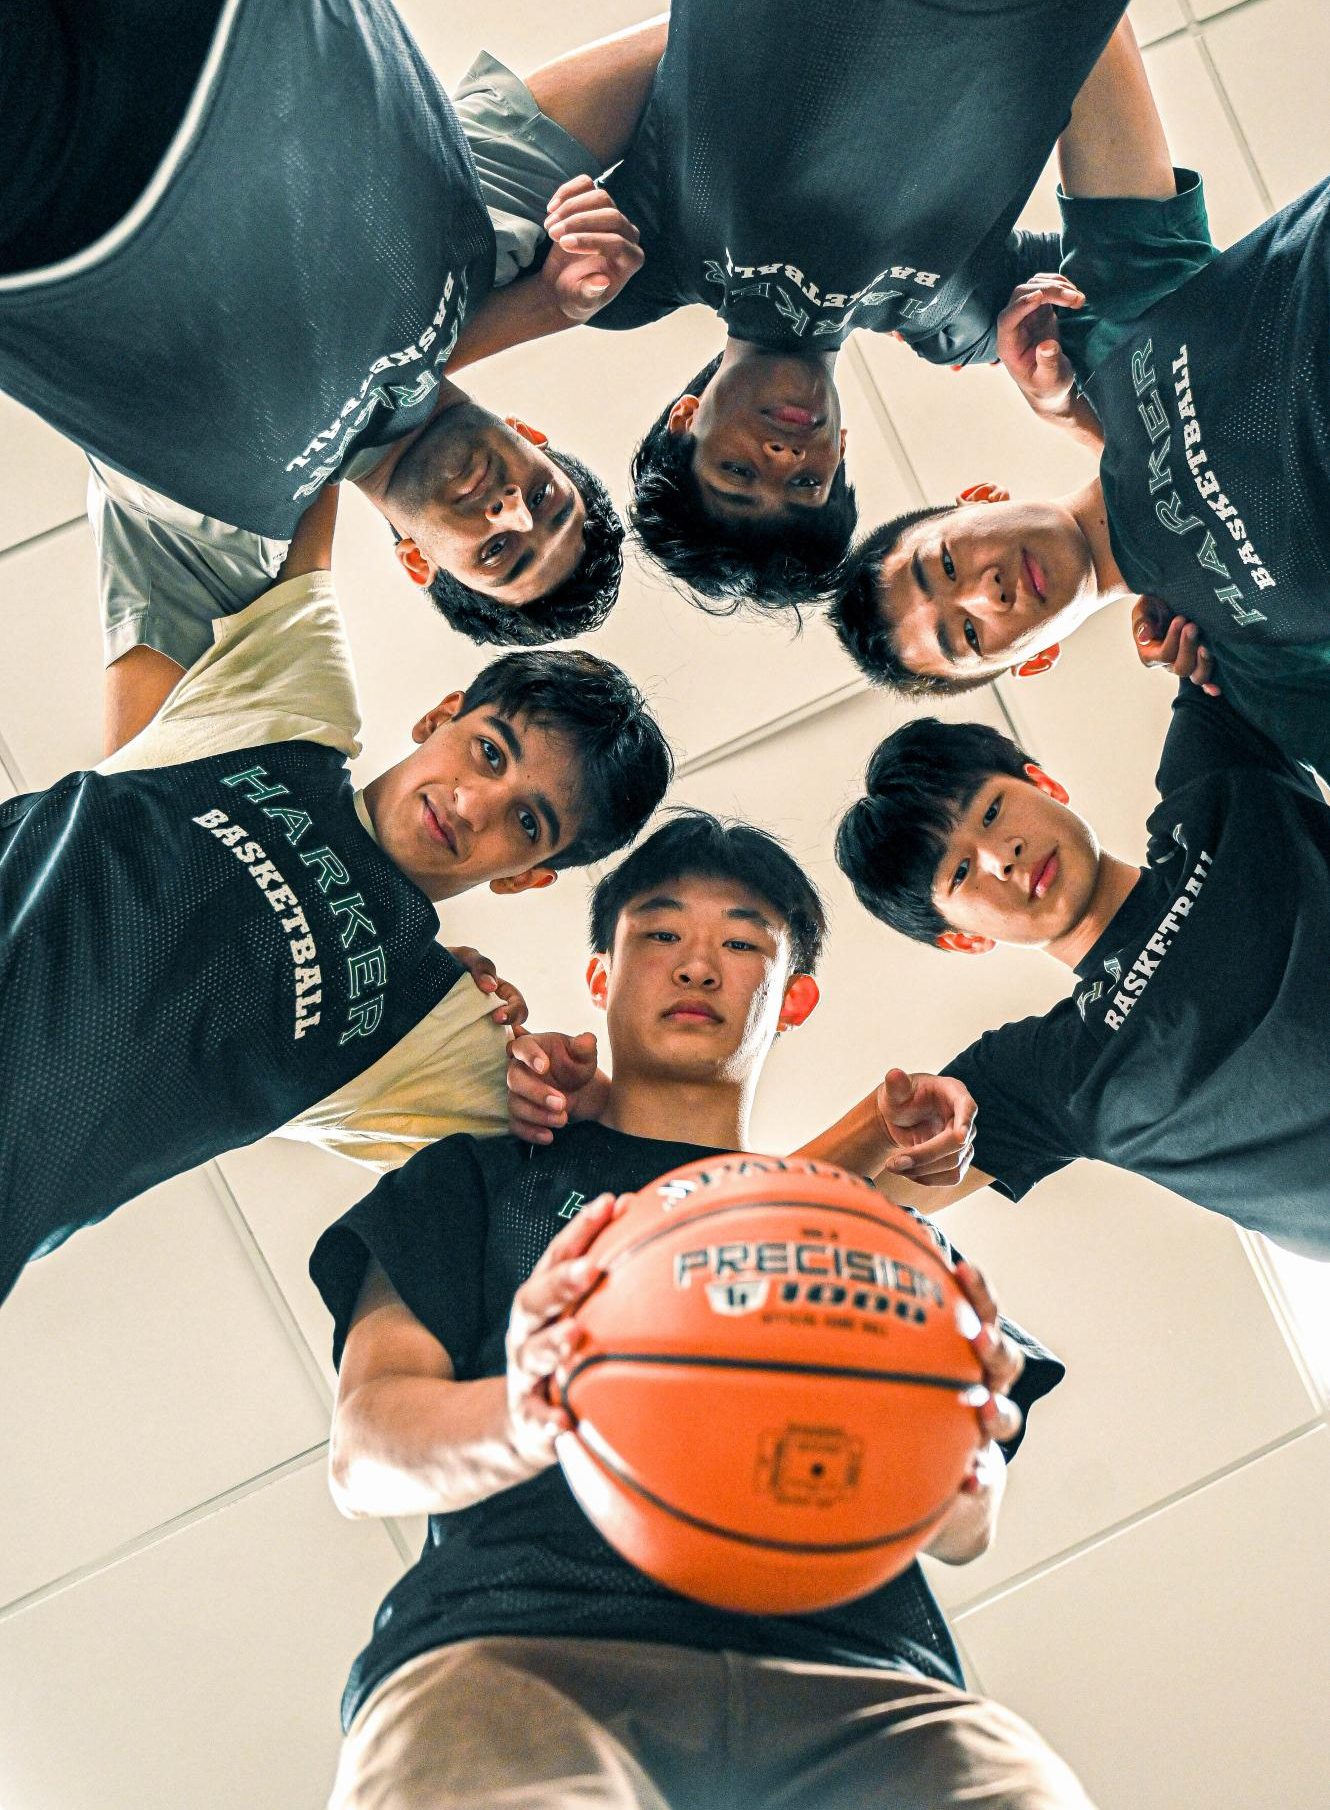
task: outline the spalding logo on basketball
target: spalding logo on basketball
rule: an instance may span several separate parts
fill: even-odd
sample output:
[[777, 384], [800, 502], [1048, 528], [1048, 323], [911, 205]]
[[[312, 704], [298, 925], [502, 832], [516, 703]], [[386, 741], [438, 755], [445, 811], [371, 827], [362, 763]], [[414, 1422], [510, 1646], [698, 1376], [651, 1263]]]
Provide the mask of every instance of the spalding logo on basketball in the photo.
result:
[[982, 1370], [968, 1339], [978, 1322], [929, 1230], [861, 1179], [824, 1163], [735, 1153], [678, 1169], [642, 1190], [591, 1249], [608, 1273], [576, 1314], [586, 1336], [557, 1388], [576, 1425], [558, 1441], [564, 1474], [584, 1509], [622, 1556], [671, 1588], [721, 1607], [764, 1613], [805, 1612], [853, 1599], [902, 1571], [951, 1508], [978, 1444]]

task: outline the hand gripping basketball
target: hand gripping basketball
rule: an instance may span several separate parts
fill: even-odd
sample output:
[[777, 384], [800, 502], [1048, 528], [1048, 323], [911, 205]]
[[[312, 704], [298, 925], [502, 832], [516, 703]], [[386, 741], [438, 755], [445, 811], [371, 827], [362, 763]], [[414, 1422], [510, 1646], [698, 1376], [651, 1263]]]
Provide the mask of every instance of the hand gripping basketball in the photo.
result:
[[604, 1272], [594, 1257], [587, 1254], [592, 1243], [622, 1210], [627, 1198], [604, 1194], [587, 1203], [568, 1226], [553, 1239], [514, 1298], [505, 1343], [507, 1362], [508, 1439], [514, 1450], [531, 1465], [533, 1473], [554, 1462], [556, 1437], [572, 1427], [567, 1409], [551, 1404], [547, 1385], [555, 1370], [571, 1361], [584, 1334], [576, 1320], [566, 1317], [600, 1281]]
[[1010, 1405], [989, 1406], [990, 1384], [1006, 1386], [1020, 1367], [979, 1276], [960, 1281], [924, 1223], [886, 1201], [863, 1179], [816, 1161], [735, 1152], [688, 1165], [639, 1191], [595, 1248], [594, 1263], [534, 1294], [532, 1315], [574, 1298], [580, 1335], [555, 1351], [533, 1332], [534, 1365], [570, 1418], [562, 1431], [543, 1418], [572, 1491], [602, 1534], [631, 1563], [669, 1587], [721, 1607], [760, 1613], [802, 1613], [850, 1600], [880, 1586], [903, 1569], [956, 1509], [980, 1448], [1020, 1426]]

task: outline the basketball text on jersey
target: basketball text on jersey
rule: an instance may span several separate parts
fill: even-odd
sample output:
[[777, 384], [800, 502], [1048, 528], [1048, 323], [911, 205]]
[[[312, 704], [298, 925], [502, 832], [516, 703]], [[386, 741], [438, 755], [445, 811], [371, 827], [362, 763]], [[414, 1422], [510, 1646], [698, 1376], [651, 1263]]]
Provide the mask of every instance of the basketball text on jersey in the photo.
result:
[[1172, 423], [1159, 389], [1152, 340], [1132, 352], [1130, 367], [1139, 412], [1150, 442], [1146, 476], [1158, 520], [1172, 533], [1181, 536], [1203, 531], [1194, 551], [1199, 564], [1221, 582], [1213, 584], [1217, 600], [1227, 605], [1237, 626], [1244, 628], [1268, 618], [1243, 595], [1242, 580], [1248, 573], [1257, 591], [1273, 588], [1276, 582], [1248, 537], [1244, 521], [1223, 491], [1201, 443], [1202, 431], [1193, 400], [1188, 347], [1183, 343], [1171, 365], [1177, 409], [1182, 428], [1181, 455], [1190, 471], [1200, 498], [1226, 528], [1234, 544], [1225, 561], [1214, 533], [1202, 517], [1189, 511], [1175, 485], [1170, 461], [1174, 450]]
[[[708, 258], [704, 265], [707, 281], [727, 288], [730, 299], [755, 298], [772, 302], [777, 313], [798, 337], [812, 330], [811, 337], [843, 333], [855, 313], [900, 297], [899, 318], [904, 319], [925, 314], [937, 299], [932, 292], [941, 279], [939, 273], [925, 271], [908, 264], [891, 264], [868, 283], [853, 292], [823, 290], [796, 265], [782, 262], [737, 265], [727, 247], [724, 261]], [[913, 283], [926, 291], [923, 297], [912, 295], [899, 285]], [[818, 317], [817, 311], [836, 310], [836, 318]]]
[[[386, 955], [361, 891], [354, 891], [351, 871], [327, 845], [299, 847], [313, 821], [283, 784], [271, 782], [265, 768], [255, 765], [222, 777], [221, 784], [243, 795], [266, 818], [274, 822], [325, 896], [335, 889], [344, 895], [327, 901], [336, 922], [347, 972], [348, 1020], [338, 1039], [339, 1046], [356, 1037], [371, 1035], [382, 1019], [388, 975]], [[220, 807], [195, 815], [193, 822], [216, 837], [244, 864], [275, 912], [282, 913], [281, 928], [288, 933], [296, 987], [294, 1037], [297, 1041], [321, 1020], [322, 970], [315, 938], [298, 896], [268, 855], [264, 845]]]
[[1200, 893], [1212, 863], [1211, 854], [1202, 850], [1189, 878], [1154, 932], [1130, 967], [1117, 976], [1118, 986], [1104, 1015], [1104, 1023], [1113, 1031], [1119, 1030], [1170, 948], [1183, 920], [1189, 915]]

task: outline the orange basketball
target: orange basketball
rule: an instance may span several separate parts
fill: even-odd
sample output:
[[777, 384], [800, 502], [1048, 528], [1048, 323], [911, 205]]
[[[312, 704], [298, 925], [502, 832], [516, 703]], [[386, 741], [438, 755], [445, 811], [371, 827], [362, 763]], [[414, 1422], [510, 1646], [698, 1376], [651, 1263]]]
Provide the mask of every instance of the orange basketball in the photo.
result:
[[586, 1336], [555, 1388], [576, 1425], [557, 1442], [565, 1476], [586, 1513], [623, 1557], [670, 1588], [717, 1606], [760, 1613], [806, 1612], [854, 1599], [901, 1572], [948, 1512], [981, 1438], [973, 1391], [983, 1372], [967, 1336], [978, 1323], [928, 1230], [858, 1177], [816, 1161], [733, 1154], [677, 1169], [640, 1192], [592, 1248], [608, 1273], [576, 1313]]

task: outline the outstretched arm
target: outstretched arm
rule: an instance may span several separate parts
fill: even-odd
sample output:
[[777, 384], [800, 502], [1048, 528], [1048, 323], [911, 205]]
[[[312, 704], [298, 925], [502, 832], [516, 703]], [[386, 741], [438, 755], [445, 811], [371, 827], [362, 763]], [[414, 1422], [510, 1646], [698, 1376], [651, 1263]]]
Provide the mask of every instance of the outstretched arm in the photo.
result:
[[992, 1178], [971, 1168], [977, 1107], [962, 1083], [951, 1077], [912, 1075], [892, 1068], [878, 1088], [859, 1102], [842, 1118], [793, 1154], [829, 1162], [873, 1178], [886, 1198], [926, 1213], [948, 1206], [985, 1185]]
[[669, 16], [666, 11], [639, 25], [593, 42], [540, 67], [526, 78], [528, 88], [539, 109], [591, 153], [603, 170], [623, 157], [632, 139], [648, 99], [667, 36]]
[[1177, 192], [1167, 140], [1132, 27], [1124, 16], [1076, 98], [1070, 120], [1057, 144], [1062, 187], [1068, 195], [1083, 198], [1169, 199]]

